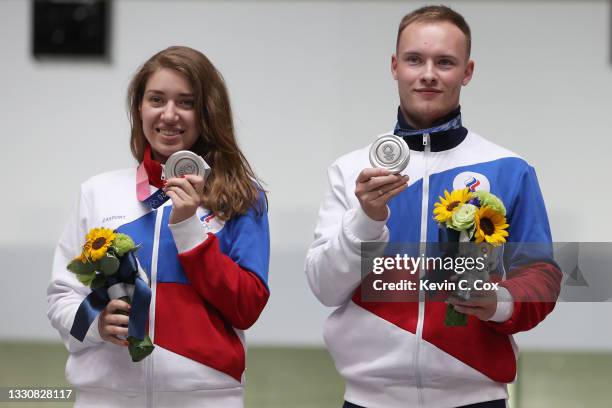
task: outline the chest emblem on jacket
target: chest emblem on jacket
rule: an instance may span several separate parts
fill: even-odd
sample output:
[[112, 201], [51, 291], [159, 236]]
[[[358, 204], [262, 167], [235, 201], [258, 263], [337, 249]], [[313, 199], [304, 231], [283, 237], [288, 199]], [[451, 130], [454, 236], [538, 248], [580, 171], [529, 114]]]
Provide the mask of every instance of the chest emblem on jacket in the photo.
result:
[[221, 230], [224, 226], [225, 222], [221, 220], [214, 214], [209, 211], [205, 210], [198, 210], [197, 214], [200, 220], [204, 226], [207, 232], [213, 233], [215, 234]]
[[453, 183], [453, 189], [456, 190], [467, 188], [472, 192], [477, 191], [481, 191], [490, 192], [490, 185], [489, 181], [486, 176], [482, 174], [474, 172], [463, 172], [454, 177]]

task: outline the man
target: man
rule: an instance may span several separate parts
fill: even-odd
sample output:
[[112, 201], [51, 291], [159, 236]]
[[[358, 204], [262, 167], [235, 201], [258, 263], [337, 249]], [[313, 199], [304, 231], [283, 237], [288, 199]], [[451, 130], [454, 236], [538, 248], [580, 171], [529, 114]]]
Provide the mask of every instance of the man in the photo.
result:
[[[361, 242], [438, 242], [439, 229], [432, 215], [433, 204], [444, 191], [468, 187], [493, 193], [507, 206], [508, 242], [551, 242], [550, 230], [542, 197], [533, 168], [515, 154], [492, 143], [462, 126], [459, 102], [461, 88], [469, 83], [474, 71], [474, 63], [470, 58], [471, 35], [469, 27], [462, 16], [445, 6], [427, 6], [406, 15], [399, 25], [396, 50], [391, 60], [392, 74], [398, 85], [400, 103], [394, 133], [404, 138], [410, 148], [411, 158], [406, 169], [397, 174], [369, 165], [369, 146], [341, 157], [328, 169], [329, 185], [321, 205], [314, 241], [307, 254], [305, 269], [312, 290], [323, 304], [337, 308], [328, 319], [324, 331], [325, 341], [339, 371], [346, 381], [345, 407], [504, 407], [508, 397], [506, 384], [514, 380], [516, 373], [515, 347], [511, 334], [533, 328], [552, 310], [559, 291], [560, 273], [551, 259], [529, 261], [504, 255], [504, 265], [509, 273], [498, 291], [492, 291], [493, 301], [477, 297], [466, 301], [454, 297], [448, 298], [458, 311], [469, 316], [468, 326], [447, 328], [444, 323], [445, 302], [417, 302], [370, 302], [362, 299]], [[548, 300], [541, 302], [516, 301], [528, 298]]]

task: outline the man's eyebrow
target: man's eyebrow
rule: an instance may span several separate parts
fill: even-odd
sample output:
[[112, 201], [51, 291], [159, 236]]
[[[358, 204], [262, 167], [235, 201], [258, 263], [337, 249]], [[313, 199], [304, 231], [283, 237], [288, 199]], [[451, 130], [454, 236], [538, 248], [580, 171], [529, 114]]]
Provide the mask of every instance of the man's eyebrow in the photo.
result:
[[443, 54], [436, 57], [439, 58], [445, 58], [454, 59], [458, 59], [458, 57], [454, 55], [448, 54]]
[[[411, 56], [420, 56], [424, 55], [421, 52], [410, 50], [403, 52], [401, 54], [402, 57]], [[456, 60], [460, 59], [459, 58], [458, 56], [450, 54], [442, 54], [440, 55], [435, 55], [435, 59], [446, 58]]]
[[402, 56], [409, 55], [414, 55], [418, 56], [423, 55], [420, 52], [411, 50], [409, 50], [401, 53]]

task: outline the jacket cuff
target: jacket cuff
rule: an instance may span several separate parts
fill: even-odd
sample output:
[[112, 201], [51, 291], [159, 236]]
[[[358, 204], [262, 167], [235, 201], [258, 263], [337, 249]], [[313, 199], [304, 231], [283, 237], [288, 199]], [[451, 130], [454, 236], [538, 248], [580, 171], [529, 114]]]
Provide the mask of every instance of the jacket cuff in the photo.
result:
[[377, 221], [372, 219], [365, 213], [361, 207], [357, 207], [347, 221], [347, 226], [348, 228], [356, 238], [362, 241], [377, 241], [383, 236], [386, 223], [390, 216], [390, 211], [387, 206], [388, 211], [388, 215], [386, 219], [382, 221]]
[[514, 304], [512, 296], [508, 290], [504, 287], [500, 287], [497, 291], [497, 307], [494, 315], [488, 320], [499, 323], [502, 323], [508, 320], [513, 315]]
[[176, 224], [168, 224], [171, 231], [177, 248], [179, 253], [186, 252], [194, 248], [206, 240], [207, 236], [205, 228], [200, 221], [196, 214]]

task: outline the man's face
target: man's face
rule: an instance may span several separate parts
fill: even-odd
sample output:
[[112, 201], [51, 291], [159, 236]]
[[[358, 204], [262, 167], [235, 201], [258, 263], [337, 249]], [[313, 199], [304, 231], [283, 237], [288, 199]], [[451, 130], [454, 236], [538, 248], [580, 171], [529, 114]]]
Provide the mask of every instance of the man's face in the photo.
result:
[[468, 84], [472, 76], [475, 63], [467, 57], [467, 39], [461, 30], [452, 23], [445, 22], [417, 22], [408, 25], [401, 33], [396, 53], [392, 57], [392, 73], [398, 84], [401, 109], [409, 124], [418, 129], [429, 127], [437, 120], [449, 113], [459, 105], [461, 87]]

